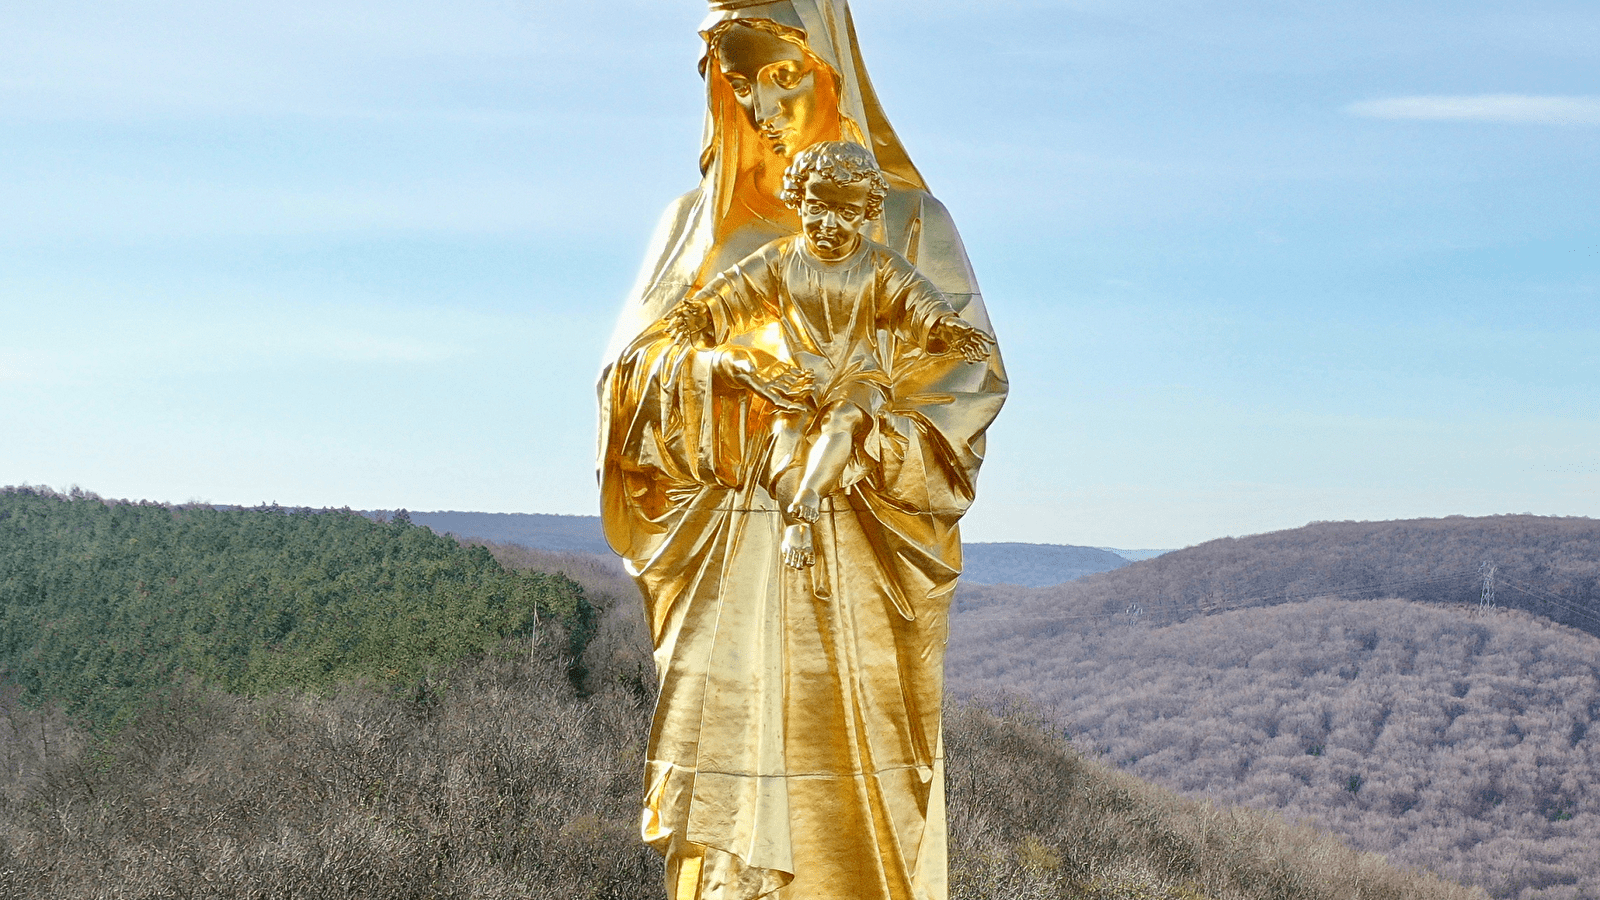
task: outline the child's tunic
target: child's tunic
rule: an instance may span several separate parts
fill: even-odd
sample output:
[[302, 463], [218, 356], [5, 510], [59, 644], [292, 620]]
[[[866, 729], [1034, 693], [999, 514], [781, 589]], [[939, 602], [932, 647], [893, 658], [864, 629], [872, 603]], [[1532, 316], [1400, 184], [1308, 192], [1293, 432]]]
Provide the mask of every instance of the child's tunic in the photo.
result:
[[713, 321], [714, 341], [719, 344], [775, 320], [781, 328], [783, 345], [794, 364], [812, 373], [815, 380], [813, 395], [817, 410], [847, 398], [874, 416], [889, 397], [889, 375], [882, 360], [894, 358], [894, 338], [927, 351], [931, 329], [940, 318], [956, 315], [953, 308], [927, 278], [894, 250], [862, 238], [854, 252], [837, 262], [821, 259], [810, 251], [803, 236], [796, 234], [771, 242], [710, 281], [693, 299], [706, 305]]

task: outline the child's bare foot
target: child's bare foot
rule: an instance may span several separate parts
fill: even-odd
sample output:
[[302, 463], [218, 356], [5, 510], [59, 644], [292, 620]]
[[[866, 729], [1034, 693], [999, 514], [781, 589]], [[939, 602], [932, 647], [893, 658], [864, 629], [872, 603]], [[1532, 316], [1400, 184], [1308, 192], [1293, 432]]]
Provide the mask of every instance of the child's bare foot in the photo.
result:
[[782, 555], [785, 563], [794, 569], [802, 569], [812, 566], [815, 560], [813, 546], [811, 525], [797, 522], [786, 527], [781, 544]]
[[816, 491], [809, 488], [801, 488], [787, 510], [789, 516], [807, 523], [814, 523], [820, 517], [820, 497]]

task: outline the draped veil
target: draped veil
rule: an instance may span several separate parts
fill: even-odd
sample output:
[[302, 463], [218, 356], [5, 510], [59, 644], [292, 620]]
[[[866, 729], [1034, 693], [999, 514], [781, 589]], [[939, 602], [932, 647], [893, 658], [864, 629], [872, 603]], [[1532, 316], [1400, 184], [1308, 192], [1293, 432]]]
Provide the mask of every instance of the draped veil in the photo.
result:
[[[776, 237], [799, 230], [797, 222], [737, 216], [749, 169], [767, 155], [715, 63], [716, 37], [730, 27], [758, 27], [800, 46], [831, 73], [842, 137], [869, 146], [885, 172], [891, 191], [869, 237], [903, 254], [939, 288], [966, 321], [992, 331], [959, 235], [944, 208], [930, 194], [881, 109], [862, 62], [846, 0], [729, 1], [717, 4], [703, 27], [708, 108], [699, 185], [667, 208], [609, 346], [600, 382], [599, 471], [605, 534], [641, 587], [654, 643], [660, 693], [648, 748], [642, 836], [666, 857], [670, 900], [752, 900], [757, 897], [940, 900], [946, 898], [941, 707], [948, 606], [961, 565], [957, 521], [971, 503], [986, 430], [1005, 398], [1006, 380], [998, 352], [986, 364], [931, 354], [882, 336], [893, 396], [879, 414], [870, 466], [822, 504], [815, 570], [787, 569], [778, 556], [782, 516], [758, 477], [770, 448], [770, 403], [713, 380], [709, 352], [677, 346], [662, 330], [660, 316], [710, 277]], [[770, 350], [770, 329], [757, 329], [735, 340]]]

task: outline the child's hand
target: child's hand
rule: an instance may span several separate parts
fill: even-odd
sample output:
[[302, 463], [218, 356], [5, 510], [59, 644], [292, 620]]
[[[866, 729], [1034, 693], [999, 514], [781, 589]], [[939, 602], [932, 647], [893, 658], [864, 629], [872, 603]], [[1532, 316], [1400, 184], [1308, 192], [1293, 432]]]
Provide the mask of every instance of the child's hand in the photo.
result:
[[804, 409], [803, 401], [813, 388], [814, 379], [809, 371], [768, 358], [762, 359], [744, 348], [726, 347], [718, 351], [715, 370], [720, 377], [729, 382], [740, 385], [767, 399], [780, 409], [793, 410]]
[[667, 331], [680, 343], [690, 346], [699, 345], [702, 341], [709, 343], [712, 339], [712, 324], [709, 312], [705, 304], [694, 300], [684, 300], [667, 313], [663, 320]]
[[991, 336], [959, 318], [954, 316], [948, 316], [936, 323], [930, 334], [931, 343], [941, 343], [946, 348], [944, 352], [955, 351], [971, 362], [983, 362], [989, 357], [996, 343]]

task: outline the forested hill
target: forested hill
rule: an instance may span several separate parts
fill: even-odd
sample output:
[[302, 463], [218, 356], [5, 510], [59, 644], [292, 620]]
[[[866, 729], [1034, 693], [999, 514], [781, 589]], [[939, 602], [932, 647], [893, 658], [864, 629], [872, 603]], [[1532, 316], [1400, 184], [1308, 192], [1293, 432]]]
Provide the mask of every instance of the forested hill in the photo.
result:
[[484, 547], [466, 547], [401, 518], [378, 523], [348, 511], [289, 511], [274, 507], [229, 510], [111, 501], [79, 492], [69, 496], [27, 487], [0, 489], [0, 680], [20, 688], [32, 701], [54, 700], [92, 723], [125, 721], [155, 691], [186, 675], [239, 694], [260, 694], [284, 688], [317, 688], [360, 677], [381, 683], [404, 683], [531, 629], [539, 619], [565, 624], [576, 641], [587, 633], [588, 605], [579, 586], [560, 575], [505, 570]]
[[1466, 608], [1390, 599], [1313, 600], [1231, 611], [1161, 627], [1131, 622], [1029, 631], [999, 622], [959, 621], [953, 624], [946, 686], [957, 696], [1012, 692], [1040, 700], [1068, 725], [1075, 745], [1142, 778], [1198, 796], [1263, 808], [1339, 833], [1359, 848], [1482, 887], [1503, 900], [1574, 900], [1600, 894], [1600, 640], [1516, 610]]
[[[1140, 776], [1197, 795], [1271, 809], [1298, 821], [1332, 829], [1363, 849], [1483, 886], [1494, 899], [1553, 900], [1600, 897], [1600, 769], [1600, 520], [1510, 515], [1382, 522], [1326, 522], [1269, 534], [1216, 540], [1049, 589], [963, 585], [951, 626], [946, 687], [959, 697], [1017, 693], [1041, 701], [1068, 724], [1076, 744]], [[1492, 562], [1495, 610], [1479, 611], [1485, 560]]]
[[[660, 895], [662, 862], [637, 836], [641, 780], [653, 695], [649, 631], [636, 590], [611, 559], [501, 545], [489, 548], [506, 567], [565, 570], [595, 604], [593, 637], [577, 650], [588, 672], [581, 691], [571, 673], [573, 648], [541, 624], [538, 640], [508, 639], [454, 667], [416, 693], [355, 682], [310, 695], [243, 697], [183, 685], [159, 697], [111, 739], [97, 743], [50, 707], [19, 706], [0, 689], [0, 899], [24, 900], [72, 898], [270, 897], [288, 900], [521, 900], [550, 897], [625, 900]], [[1255, 812], [1184, 800], [1082, 757], [1062, 742], [1059, 726], [1018, 705], [999, 714], [953, 705], [945, 718], [951, 895], [958, 900], [1486, 900], [1482, 891], [1455, 886]], [[333, 530], [416, 541], [427, 531], [401, 523], [352, 525], [347, 517], [262, 511], [254, 516], [259, 529], [334, 522]], [[186, 519], [184, 509], [108, 506], [119, 516]], [[85, 499], [67, 507], [115, 535]]]
[[989, 618], [1017, 617], [1034, 629], [1047, 620], [1063, 623], [1105, 621], [1131, 615], [1159, 625], [1217, 612], [1330, 596], [1346, 598], [1397, 597], [1432, 603], [1479, 603], [1484, 562], [1494, 564], [1494, 603], [1526, 611], [1600, 636], [1600, 520], [1516, 515], [1370, 522], [1319, 522], [1300, 528], [1239, 538], [1221, 538], [1066, 584], [1035, 590], [973, 586], [962, 590], [962, 609]]

